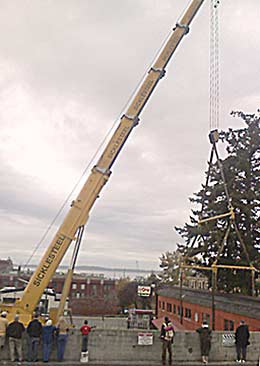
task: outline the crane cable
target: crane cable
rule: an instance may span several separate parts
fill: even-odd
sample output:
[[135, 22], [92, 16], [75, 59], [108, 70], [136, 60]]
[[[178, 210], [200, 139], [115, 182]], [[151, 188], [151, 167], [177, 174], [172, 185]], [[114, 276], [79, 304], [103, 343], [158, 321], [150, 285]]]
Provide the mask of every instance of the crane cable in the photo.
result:
[[210, 93], [209, 120], [210, 126], [210, 130], [217, 129], [219, 128], [219, 113], [220, 105], [219, 98], [220, 93], [219, 62], [219, 19], [218, 8], [220, 1], [218, 0], [211, 0], [210, 7]]
[[[220, 2], [219, 0], [210, 0], [210, 43], [209, 82], [209, 120], [210, 138], [210, 142], [213, 144], [208, 165], [208, 170], [206, 179], [206, 183], [204, 189], [204, 194], [202, 198], [202, 205], [199, 217], [200, 220], [203, 216], [206, 195], [206, 191], [208, 187], [210, 179], [210, 175], [213, 162], [214, 154], [214, 149], [216, 153], [216, 146], [213, 141], [217, 142], [218, 138], [219, 119], [220, 99], [220, 90], [219, 83], [220, 85], [219, 68], [219, 14], [218, 9]], [[225, 181], [223, 174], [222, 173], [222, 178]]]

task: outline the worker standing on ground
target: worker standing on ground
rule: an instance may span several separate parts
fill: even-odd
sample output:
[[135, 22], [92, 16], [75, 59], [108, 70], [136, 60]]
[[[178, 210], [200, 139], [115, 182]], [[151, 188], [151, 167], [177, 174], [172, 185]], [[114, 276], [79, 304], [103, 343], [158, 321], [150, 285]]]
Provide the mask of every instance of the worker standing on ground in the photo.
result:
[[63, 361], [64, 357], [65, 349], [68, 337], [69, 327], [68, 323], [67, 323], [63, 317], [60, 317], [60, 319], [57, 325], [57, 331], [58, 335], [57, 340], [57, 358], [59, 362]]
[[237, 356], [237, 362], [240, 362], [245, 363], [246, 361], [247, 346], [249, 345], [249, 341], [250, 335], [248, 327], [245, 323], [243, 319], [242, 321], [241, 319], [240, 324], [237, 328], [235, 334], [235, 340]]
[[24, 325], [20, 322], [19, 321], [19, 316], [20, 315], [16, 314], [13, 322], [12, 322], [7, 326], [6, 333], [9, 338], [9, 342], [10, 356], [12, 362], [16, 361], [15, 360], [15, 352], [17, 352], [19, 362], [22, 362], [23, 358], [22, 353], [22, 336], [25, 329]]
[[56, 329], [56, 327], [52, 325], [52, 321], [50, 318], [42, 328], [42, 334], [43, 352], [43, 362], [48, 362], [51, 352], [54, 334], [54, 332]]
[[175, 333], [174, 328], [171, 322], [168, 317], [165, 317], [165, 322], [162, 324], [160, 337], [162, 341], [162, 364], [165, 365], [166, 363], [167, 350], [168, 350], [169, 360], [169, 365], [173, 364], [172, 363], [172, 346]]
[[211, 331], [209, 328], [209, 326], [206, 321], [203, 321], [202, 326], [195, 331], [199, 333], [200, 341], [200, 345], [202, 361], [204, 364], [208, 364], [209, 352], [210, 352], [211, 344]]
[[37, 362], [38, 360], [38, 351], [40, 340], [40, 338], [42, 334], [42, 325], [38, 319], [38, 314], [35, 314], [33, 320], [28, 324], [27, 331], [29, 338], [29, 350], [28, 355], [30, 363], [31, 362]]
[[0, 322], [0, 353], [3, 349], [5, 344], [6, 336], [6, 331], [8, 324], [8, 322], [6, 318], [7, 314], [8, 313], [4, 311], [1, 313]]

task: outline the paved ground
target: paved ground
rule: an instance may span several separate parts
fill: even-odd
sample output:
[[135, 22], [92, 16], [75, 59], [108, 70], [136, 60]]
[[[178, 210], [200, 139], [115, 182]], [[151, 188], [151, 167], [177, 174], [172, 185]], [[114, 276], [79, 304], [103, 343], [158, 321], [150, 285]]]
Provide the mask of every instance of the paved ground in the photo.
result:
[[[8, 362], [0, 360], [0, 366], [14, 366], [18, 365], [27, 366], [41, 366], [45, 365], [52, 366], [83, 366], [84, 363], [69, 361], [70, 362], [51, 362], [47, 363], [39, 362], [35, 363], [29, 362], [24, 362], [20, 363], [16, 362]], [[152, 362], [147, 363], [139, 362], [141, 363], [134, 362], [128, 361], [130, 362], [108, 362], [104, 363], [96, 362], [88, 362], [87, 365], [92, 366], [161, 366], [161, 363], [150, 363]], [[241, 365], [235, 362], [209, 362], [209, 366], [234, 366]], [[202, 366], [203, 364], [199, 362], [173, 362], [173, 366]], [[259, 366], [258, 362], [247, 362], [244, 366]]]

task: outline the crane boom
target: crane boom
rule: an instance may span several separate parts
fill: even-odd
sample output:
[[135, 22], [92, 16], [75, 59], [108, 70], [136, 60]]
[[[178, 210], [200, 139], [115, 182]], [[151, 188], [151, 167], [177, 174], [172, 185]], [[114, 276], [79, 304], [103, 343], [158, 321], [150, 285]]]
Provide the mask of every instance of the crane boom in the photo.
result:
[[132, 130], [138, 123], [140, 114], [160, 79], [164, 76], [166, 66], [181, 40], [188, 31], [191, 22], [202, 4], [205, 0], [192, 0], [180, 20], [177, 24], [168, 40], [142, 83], [136, 93], [126, 112], [121, 118], [120, 122], [117, 128], [97, 163], [93, 168], [88, 178], [75, 201], [73, 201], [71, 207], [64, 220], [53, 239], [25, 289], [23, 296], [14, 306], [19, 312], [32, 313], [39, 302], [40, 298], [73, 240], [79, 227], [86, 224], [91, 209], [106, 182], [107, 182], [111, 173], [111, 168], [115, 160]]

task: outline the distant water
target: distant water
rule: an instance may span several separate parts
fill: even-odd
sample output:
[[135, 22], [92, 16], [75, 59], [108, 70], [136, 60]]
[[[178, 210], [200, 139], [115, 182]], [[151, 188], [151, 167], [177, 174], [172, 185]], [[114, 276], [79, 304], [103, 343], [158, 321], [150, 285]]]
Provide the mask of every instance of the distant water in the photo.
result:
[[[83, 273], [89, 276], [93, 276], [102, 278], [115, 279], [126, 278], [130, 278], [131, 280], [136, 279], [145, 278], [152, 274], [153, 273], [157, 274], [160, 271], [136, 269], [130, 269], [110, 268], [95, 266], [79, 266], [75, 268], [75, 273]], [[67, 267], [65, 266], [60, 266], [58, 270], [58, 272], [62, 272], [66, 273]], [[36, 265], [31, 265], [29, 266], [30, 270], [34, 271], [36, 267]]]
[[93, 270], [84, 270], [84, 271], [76, 269], [76, 272], [81, 273], [86, 273], [87, 275], [91, 275], [98, 276], [111, 279], [130, 278], [131, 280], [136, 279], [138, 279], [142, 277], [148, 277], [152, 272], [155, 273], [154, 271], [145, 271], [147, 270], [141, 271], [135, 271], [122, 270], [117, 269], [115, 270], [111, 269]]

